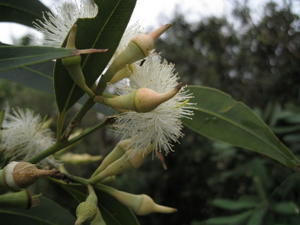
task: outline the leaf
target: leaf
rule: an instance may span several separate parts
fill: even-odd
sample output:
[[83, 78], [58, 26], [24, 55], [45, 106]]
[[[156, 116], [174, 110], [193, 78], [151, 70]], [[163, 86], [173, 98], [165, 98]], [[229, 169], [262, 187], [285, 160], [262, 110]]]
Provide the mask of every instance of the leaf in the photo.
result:
[[216, 199], [212, 201], [212, 205], [216, 206], [217, 207], [229, 210], [236, 210], [247, 209], [251, 208], [256, 207], [259, 202], [258, 202], [255, 200], [246, 199], [242, 200], [234, 201], [226, 199]]
[[235, 101], [232, 97], [225, 93], [216, 89], [200, 86], [189, 86], [188, 88], [194, 97], [193, 102], [197, 103], [192, 120], [184, 119], [185, 126], [198, 133], [209, 138], [226, 142], [236, 146], [240, 147], [260, 153], [270, 157], [289, 167], [296, 167], [300, 165], [299, 159], [275, 136], [271, 130], [251, 109], [241, 102]]
[[256, 209], [249, 219], [247, 225], [261, 225], [263, 221], [263, 218], [266, 212], [264, 209], [259, 208], [257, 209]]
[[1, 0], [0, 3], [0, 21], [3, 22], [13, 22], [18, 23], [32, 27], [34, 25], [31, 23], [37, 19], [42, 19], [43, 15], [43, 11], [50, 11], [44, 4], [37, 0], [25, 0], [27, 1], [19, 0]]
[[31, 209], [27, 210], [18, 209], [14, 208], [0, 208], [0, 219], [1, 223], [5, 224], [14, 225], [44, 225], [73, 225], [75, 221], [75, 217], [70, 214], [70, 212], [53, 201], [42, 196], [40, 205]]
[[275, 212], [286, 215], [292, 215], [299, 214], [299, 207], [293, 202], [282, 202], [274, 204], [273, 209]]
[[[86, 77], [87, 84], [91, 86], [102, 72], [108, 63], [117, 47], [120, 40], [129, 20], [137, 0], [95, 0], [95, 2], [98, 6], [99, 11], [96, 17], [91, 19], [79, 19], [77, 22], [78, 27], [77, 32], [76, 47], [79, 49], [95, 48], [104, 49], [109, 49], [107, 53], [94, 54], [82, 56], [82, 65], [83, 71]], [[76, 86], [69, 76], [67, 70], [62, 66], [61, 60], [57, 60], [54, 75], [54, 82], [57, 104], [60, 111], [70, 108], [83, 94], [82, 90]]]
[[6, 79], [32, 88], [52, 94], [54, 93], [53, 84], [53, 75], [52, 77], [54, 66], [54, 62], [50, 61], [46, 62], [29, 66], [20, 67], [16, 69], [11, 70], [2, 72], [0, 72], [0, 78]]
[[74, 55], [76, 53], [74, 49], [56, 48], [51, 47], [29, 46], [0, 46], [0, 73], [7, 70], [14, 69], [35, 64], [37, 64], [55, 59]]
[[[41, 91], [45, 92], [49, 94], [54, 94], [53, 83], [53, 78], [54, 62], [51, 61], [29, 66], [22, 67], [8, 71], [0, 72], [0, 78], [6, 79], [20, 84]], [[102, 104], [98, 103], [93, 106], [94, 110], [102, 113], [105, 115], [112, 115], [116, 113], [113, 109]], [[85, 102], [88, 98], [83, 98], [78, 101], [81, 103]]]
[[247, 211], [245, 212], [231, 216], [227, 216], [221, 217], [211, 218], [205, 221], [205, 224], [210, 225], [231, 225], [240, 224], [246, 220], [252, 213], [252, 211]]

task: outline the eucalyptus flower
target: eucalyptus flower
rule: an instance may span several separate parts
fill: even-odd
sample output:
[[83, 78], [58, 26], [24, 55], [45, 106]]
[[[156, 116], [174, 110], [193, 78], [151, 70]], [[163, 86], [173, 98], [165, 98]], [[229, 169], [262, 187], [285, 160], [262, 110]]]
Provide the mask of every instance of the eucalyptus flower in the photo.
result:
[[45, 43], [44, 44], [48, 46], [57, 47], [61, 47], [69, 32], [72, 27], [76, 21], [80, 18], [91, 18], [96, 16], [98, 11], [97, 7], [93, 1], [94, 0], [73, 0], [69, 2], [65, 2], [60, 5], [55, 5], [52, 10], [54, 12], [48, 12], [44, 13], [42, 20], [37, 20], [34, 24], [36, 28], [44, 34]]
[[0, 143], [0, 153], [3, 153], [4, 157], [10, 160], [26, 160], [32, 157], [37, 153], [46, 149], [53, 145], [55, 142], [52, 131], [48, 127], [47, 121], [43, 120], [40, 115], [36, 115], [30, 109], [24, 109], [18, 108], [6, 113], [2, 126], [1, 136]]
[[[166, 154], [172, 151], [173, 144], [183, 135], [181, 118], [191, 118], [193, 104], [188, 102], [192, 97], [183, 86], [175, 96], [159, 105], [151, 111], [143, 113], [134, 111], [129, 111], [121, 113], [117, 116], [115, 127], [115, 131], [120, 135], [122, 139], [131, 138], [132, 142], [130, 148], [134, 149], [134, 152], [149, 148], [149, 146], [154, 146], [155, 151], [162, 152]], [[121, 87], [118, 92], [122, 94], [128, 94], [141, 88], [148, 88], [158, 93], [163, 93], [168, 92], [179, 85], [179, 78], [177, 73], [175, 73], [174, 64], [169, 63], [161, 58], [159, 54], [153, 53], [147, 57], [145, 62], [141, 66], [137, 64], [136, 69], [129, 79], [129, 85]]]

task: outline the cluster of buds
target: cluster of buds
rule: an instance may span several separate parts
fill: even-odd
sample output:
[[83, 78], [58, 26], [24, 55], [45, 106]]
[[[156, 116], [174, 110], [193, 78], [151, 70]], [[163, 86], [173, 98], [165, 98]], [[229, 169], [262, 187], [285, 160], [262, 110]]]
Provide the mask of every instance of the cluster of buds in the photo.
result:
[[103, 182], [103, 180], [114, 176], [119, 174], [128, 169], [133, 168], [139, 168], [143, 163], [146, 157], [149, 153], [153, 151], [153, 146], [149, 146], [148, 148], [141, 151], [133, 155], [132, 149], [130, 148], [132, 140], [127, 138], [126, 140], [120, 141], [112, 151], [108, 154], [94, 173], [90, 179], [90, 183], [98, 183], [99, 181]]
[[[115, 83], [125, 78], [130, 76], [135, 70], [135, 66], [133, 63], [148, 56], [151, 51], [154, 47], [155, 40], [169, 28], [171, 24], [167, 24], [162, 26], [154, 31], [148, 34], [140, 34], [131, 39], [131, 40], [125, 49], [114, 58], [112, 65], [108, 69], [104, 76], [110, 78], [109, 84]], [[147, 88], [140, 88], [126, 95], [114, 96], [104, 97], [106, 96], [95, 96], [93, 101], [105, 104], [121, 112], [128, 111], [134, 111], [143, 113], [151, 111], [163, 102], [167, 101], [173, 97], [178, 93], [182, 86], [183, 85], [179, 85], [168, 92], [162, 93], [158, 93], [151, 89]]]
[[133, 73], [134, 69], [133, 63], [148, 56], [150, 52], [154, 49], [155, 41], [172, 25], [166, 24], [148, 34], [140, 34], [131, 39], [126, 48], [116, 56], [112, 64], [108, 69], [105, 75], [111, 78], [109, 83], [115, 83], [126, 77], [128, 77]]

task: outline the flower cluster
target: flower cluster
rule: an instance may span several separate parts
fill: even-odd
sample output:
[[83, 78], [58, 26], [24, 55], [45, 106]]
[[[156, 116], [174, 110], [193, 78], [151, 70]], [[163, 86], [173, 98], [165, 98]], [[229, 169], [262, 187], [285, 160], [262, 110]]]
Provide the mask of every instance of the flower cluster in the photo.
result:
[[[178, 141], [178, 138], [182, 136], [182, 124], [181, 119], [185, 117], [188, 118], [193, 114], [191, 110], [192, 105], [188, 100], [192, 97], [184, 87], [178, 89], [178, 93], [170, 98], [163, 101], [158, 106], [153, 109], [140, 112], [136, 110], [120, 110], [123, 112], [118, 114], [114, 129], [120, 135], [122, 139], [130, 138], [132, 140], [130, 148], [135, 152], [147, 149], [152, 145], [154, 150], [160, 152], [169, 153], [172, 149], [174, 143]], [[128, 78], [121, 77], [123, 82], [121, 86], [118, 83], [107, 86], [113, 90], [117, 89], [117, 93], [122, 96], [133, 92], [142, 88], [146, 88], [154, 91], [159, 94], [165, 93], [179, 86], [179, 79], [178, 75], [175, 71], [174, 64], [169, 63], [156, 52], [147, 49], [145, 61], [131, 62], [122, 69], [130, 67], [130, 71], [120, 70], [124, 73], [129, 73]], [[93, 17], [97, 12], [95, 4], [88, 4], [83, 0], [74, 5], [68, 4], [56, 8], [56, 16], [50, 14], [46, 16], [49, 18], [39, 22], [37, 26], [44, 34], [48, 44], [55, 46], [59, 46], [65, 39], [70, 29], [78, 18], [87, 17]], [[137, 35], [142, 34], [142, 27], [137, 23], [127, 28], [113, 57], [108, 65], [108, 68], [113, 67], [113, 62], [124, 52], [131, 42]], [[109, 100], [102, 102], [109, 105]], [[119, 68], [118, 69], [113, 72], [118, 72]], [[141, 41], [138, 37], [136, 40]], [[152, 46], [153, 42], [151, 42], [150, 47]], [[158, 37], [162, 32], [158, 35], [154, 34]]]

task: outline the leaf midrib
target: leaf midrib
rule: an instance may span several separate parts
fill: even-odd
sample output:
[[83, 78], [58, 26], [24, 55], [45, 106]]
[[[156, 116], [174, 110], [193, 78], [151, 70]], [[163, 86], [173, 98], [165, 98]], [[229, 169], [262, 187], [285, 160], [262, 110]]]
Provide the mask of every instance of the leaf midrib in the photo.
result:
[[[106, 20], [104, 24], [97, 35], [94, 41], [92, 46], [91, 47], [91, 48], [95, 47], [95, 46], [104, 30], [106, 28], [107, 24], [110, 20], [114, 14], [121, 1], [122, 0], [119, 0], [115, 7], [114, 7], [107, 20]], [[90, 54], [88, 54], [85, 58], [83, 63], [82, 65], [83, 69], [86, 65], [87, 61], [90, 56]], [[97, 5], [99, 9], [99, 7], [101, 6]], [[98, 13], [100, 13], [99, 11]]]
[[[273, 147], [271, 148], [276, 150], [275, 151], [279, 152], [285, 159], [290, 160], [292, 159], [287, 157], [283, 152], [279, 150], [281, 148], [278, 148], [271, 143], [267, 142], [259, 136], [257, 135], [252, 131], [248, 129], [243, 126], [240, 125], [234, 121], [223, 116], [214, 112], [208, 110], [197, 108], [195, 110], [206, 113], [207, 114], [212, 115], [221, 119], [245, 131], [251, 135], [255, 137], [268, 146]], [[294, 160], [293, 158], [292, 160]]]

